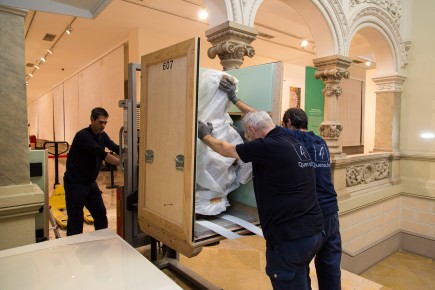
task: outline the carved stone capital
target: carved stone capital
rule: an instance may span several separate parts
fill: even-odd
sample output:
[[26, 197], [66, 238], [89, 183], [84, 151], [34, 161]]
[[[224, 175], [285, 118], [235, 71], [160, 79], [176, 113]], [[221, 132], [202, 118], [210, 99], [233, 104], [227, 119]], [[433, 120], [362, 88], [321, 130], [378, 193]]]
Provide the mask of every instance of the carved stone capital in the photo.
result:
[[342, 125], [338, 122], [324, 122], [320, 124], [319, 129], [320, 135], [325, 139], [338, 139], [340, 134], [343, 129]]
[[351, 59], [343, 56], [335, 55], [335, 56], [320, 58], [313, 60], [317, 70], [315, 73], [315, 78], [320, 79], [325, 83], [325, 87], [322, 92], [325, 97], [337, 96], [341, 96], [342, 90], [339, 84], [342, 78], [349, 79], [350, 74], [347, 69], [353, 61]]
[[252, 57], [255, 55], [255, 49], [249, 44], [256, 39], [257, 32], [251, 27], [234, 22], [230, 21], [217, 26], [206, 31], [206, 36], [208, 40], [213, 46], [208, 50], [208, 55], [212, 60], [217, 56], [219, 57], [224, 70], [238, 69], [243, 63], [245, 56]]
[[376, 77], [372, 79], [376, 84], [377, 86], [378, 92], [402, 92], [403, 90], [403, 83], [405, 82], [406, 78], [405, 76], [398, 75], [395, 75], [391, 76], [386, 76]]

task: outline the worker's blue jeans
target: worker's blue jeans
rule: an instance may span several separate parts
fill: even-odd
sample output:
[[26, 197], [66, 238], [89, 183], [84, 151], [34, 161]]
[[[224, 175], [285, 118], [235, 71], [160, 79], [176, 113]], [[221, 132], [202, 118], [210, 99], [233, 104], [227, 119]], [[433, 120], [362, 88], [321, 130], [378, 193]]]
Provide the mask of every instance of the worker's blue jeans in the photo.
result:
[[273, 246], [268, 246], [266, 250], [266, 262], [267, 260], [266, 272], [270, 279], [274, 290], [287, 290], [292, 289], [303, 290], [310, 289], [308, 277], [308, 266], [323, 242], [324, 236], [324, 232], [320, 232], [315, 235], [277, 244]]
[[95, 230], [103, 229], [108, 227], [107, 212], [102, 197], [101, 191], [96, 182], [89, 184], [83, 184], [73, 183], [66, 172], [64, 179], [65, 195], [68, 219], [67, 222], [67, 236], [79, 234], [83, 232], [83, 228], [84, 216], [83, 211], [84, 205], [89, 210], [94, 220], [94, 226]]
[[339, 229], [339, 222], [338, 213], [333, 214], [324, 218], [325, 239], [315, 258], [315, 263], [317, 278], [319, 286], [319, 290], [341, 290], [341, 271], [340, 267], [342, 251], [341, 235]]

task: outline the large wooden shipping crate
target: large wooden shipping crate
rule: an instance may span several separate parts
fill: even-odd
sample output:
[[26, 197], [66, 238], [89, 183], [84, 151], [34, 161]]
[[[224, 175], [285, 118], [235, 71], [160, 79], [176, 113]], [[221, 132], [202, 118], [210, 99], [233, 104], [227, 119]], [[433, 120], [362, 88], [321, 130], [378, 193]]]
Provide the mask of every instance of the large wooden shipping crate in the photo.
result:
[[[246, 223], [255, 226], [259, 225], [258, 215], [253, 198], [252, 182], [245, 185], [239, 190], [242, 194], [234, 193], [235, 198], [224, 214], [231, 217], [235, 217], [236, 221], [221, 218], [222, 215], [206, 217], [195, 215], [196, 150], [197, 140], [197, 95], [199, 72], [199, 39], [195, 38], [143, 56], [141, 60], [141, 107], [140, 112], [141, 124], [139, 154], [139, 188], [138, 217], [141, 230], [152, 237], [187, 257], [196, 256], [201, 250], [202, 246], [214, 243], [225, 238], [203, 224], [200, 225], [197, 219], [205, 220], [234, 233], [248, 233]], [[280, 98], [282, 81], [282, 66], [276, 65], [272, 70], [277, 73], [269, 80], [271, 93], [264, 97], [271, 99], [268, 106], [274, 110], [276, 105], [276, 98]], [[250, 201], [244, 202], [246, 196]]]

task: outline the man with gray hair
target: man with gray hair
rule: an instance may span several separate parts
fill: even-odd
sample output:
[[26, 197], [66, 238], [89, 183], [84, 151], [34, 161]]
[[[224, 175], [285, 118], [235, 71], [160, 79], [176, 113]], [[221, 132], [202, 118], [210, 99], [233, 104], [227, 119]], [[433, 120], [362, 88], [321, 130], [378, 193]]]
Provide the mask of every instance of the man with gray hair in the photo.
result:
[[266, 242], [266, 273], [270, 278], [274, 289], [312, 289], [308, 283], [308, 266], [323, 241], [323, 219], [316, 195], [315, 178], [313, 163], [307, 151], [299, 141], [292, 137], [281, 127], [275, 125], [266, 111], [253, 111], [246, 114], [243, 119], [245, 135], [248, 142], [236, 145], [212, 137], [213, 125], [209, 123], [198, 122], [198, 137], [213, 150], [223, 156], [240, 159], [244, 162], [252, 162], [254, 189], [260, 221]]

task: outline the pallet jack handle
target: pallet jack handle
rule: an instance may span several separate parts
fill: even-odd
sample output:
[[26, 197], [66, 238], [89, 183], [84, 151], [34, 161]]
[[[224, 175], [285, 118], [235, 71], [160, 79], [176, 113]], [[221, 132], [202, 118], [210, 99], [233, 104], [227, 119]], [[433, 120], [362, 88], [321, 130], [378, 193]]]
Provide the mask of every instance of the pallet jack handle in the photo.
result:
[[[55, 181], [53, 189], [54, 188], [56, 188], [56, 185], [59, 185], [58, 168], [58, 161], [59, 155], [60, 155], [68, 151], [69, 149], [69, 143], [64, 141], [56, 141], [52, 142], [51, 141], [47, 142], [44, 142], [43, 147], [45, 149], [47, 149], [51, 147], [54, 147], [55, 149], [54, 153], [48, 152], [48, 154], [53, 155], [54, 155], [55, 163]], [[60, 144], [66, 144], [66, 150], [59, 152], [59, 148], [58, 145]], [[52, 146], [47, 146], [47, 145], [51, 145]]]

